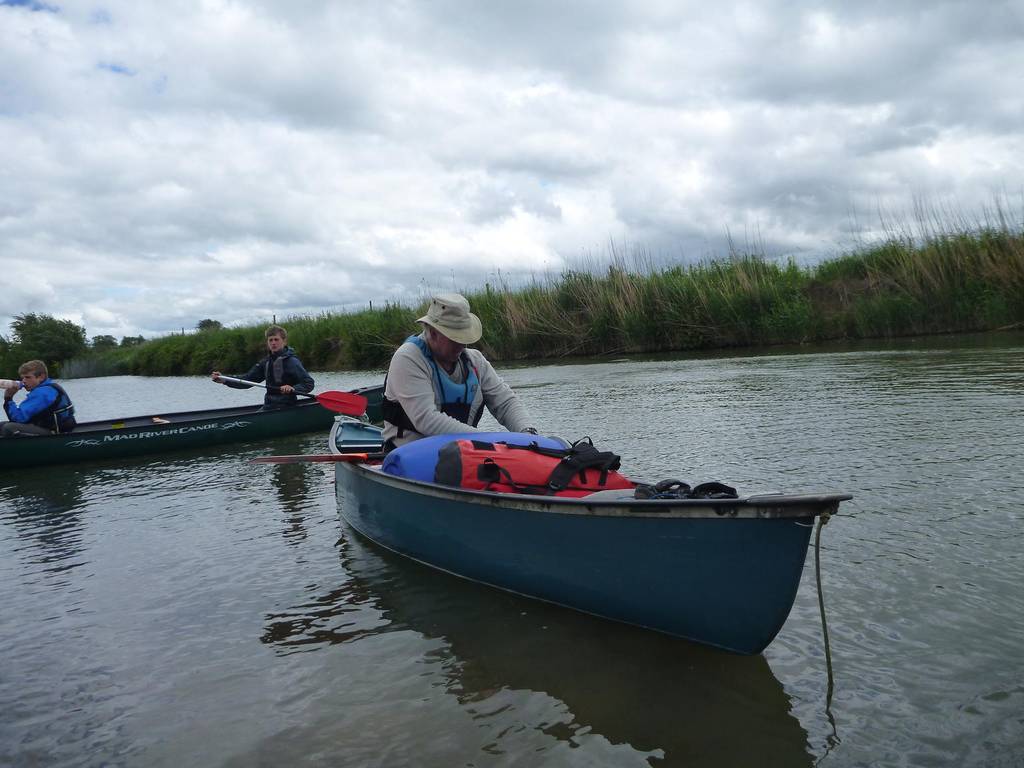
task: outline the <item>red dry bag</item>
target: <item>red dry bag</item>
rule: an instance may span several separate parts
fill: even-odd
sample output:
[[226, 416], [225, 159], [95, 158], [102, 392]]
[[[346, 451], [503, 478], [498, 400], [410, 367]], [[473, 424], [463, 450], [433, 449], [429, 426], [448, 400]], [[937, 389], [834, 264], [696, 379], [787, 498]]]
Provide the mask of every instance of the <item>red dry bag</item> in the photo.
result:
[[636, 484], [618, 472], [620, 457], [612, 453], [598, 451], [587, 438], [565, 449], [541, 448], [535, 443], [523, 446], [484, 442], [467, 439], [453, 440], [439, 451], [434, 480], [438, 483], [463, 488], [509, 493], [582, 497], [601, 490], [634, 488]]

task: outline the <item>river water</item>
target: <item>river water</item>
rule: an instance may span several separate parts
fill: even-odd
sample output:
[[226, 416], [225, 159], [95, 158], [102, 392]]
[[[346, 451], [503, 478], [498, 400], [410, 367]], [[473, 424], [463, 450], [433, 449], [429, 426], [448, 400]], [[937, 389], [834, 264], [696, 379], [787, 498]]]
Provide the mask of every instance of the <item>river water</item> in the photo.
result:
[[[255, 445], [0, 475], [0, 766], [806, 766], [1020, 766], [1024, 761], [1024, 535], [1020, 473], [1024, 463], [1024, 334], [994, 336], [911, 340], [887, 346], [779, 350], [772, 353], [505, 368], [503, 373], [549, 433], [572, 439], [585, 435], [622, 456], [625, 472], [647, 479], [723, 480], [742, 492], [835, 490], [855, 495], [822, 531], [821, 562], [834, 680], [831, 697], [811, 549], [794, 609], [780, 635], [760, 657], [740, 657], [478, 587], [402, 560], [358, 538], [338, 519], [329, 465], [251, 465], [255, 455], [324, 451], [324, 435], [308, 435]], [[228, 390], [200, 378], [117, 377], [67, 381], [81, 420], [185, 410], [259, 400], [259, 391]], [[380, 373], [317, 374], [321, 391], [378, 383]]]

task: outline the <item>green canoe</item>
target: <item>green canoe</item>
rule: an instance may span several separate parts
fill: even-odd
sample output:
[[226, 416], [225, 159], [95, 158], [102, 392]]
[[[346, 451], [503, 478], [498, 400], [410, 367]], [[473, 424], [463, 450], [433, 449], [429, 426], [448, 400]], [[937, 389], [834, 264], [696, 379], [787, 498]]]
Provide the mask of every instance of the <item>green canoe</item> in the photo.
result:
[[[138, 456], [177, 450], [198, 449], [222, 444], [258, 441], [294, 434], [330, 430], [336, 415], [313, 400], [309, 400], [292, 407], [263, 410], [257, 405], [177, 413], [169, 413], [81, 423], [70, 434], [0, 439], [0, 470]], [[367, 416], [372, 421], [379, 421], [382, 387], [371, 387], [354, 391], [368, 398]]]

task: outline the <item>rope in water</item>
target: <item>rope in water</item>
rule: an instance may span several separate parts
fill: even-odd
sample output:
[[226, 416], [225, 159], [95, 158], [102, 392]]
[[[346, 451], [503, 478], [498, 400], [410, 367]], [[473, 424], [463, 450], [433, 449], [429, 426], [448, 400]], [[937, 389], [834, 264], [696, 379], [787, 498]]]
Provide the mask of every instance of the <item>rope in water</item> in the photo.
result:
[[819, 607], [822, 625], [828, 677], [828, 697], [830, 702], [833, 686], [833, 677], [829, 637], [825, 613], [824, 601], [821, 580], [820, 552], [821, 529], [827, 524], [831, 516], [829, 512], [824, 512], [819, 517], [815, 541], [815, 570]]
[[821, 529], [829, 522], [831, 515], [828, 511], [819, 516], [815, 539], [815, 569], [819, 608], [822, 626], [825, 652], [827, 675], [826, 715], [832, 728], [832, 734], [824, 758], [839, 741], [835, 720], [831, 711], [831, 705], [834, 689], [834, 680], [829, 637], [826, 619], [821, 579], [820, 556]]

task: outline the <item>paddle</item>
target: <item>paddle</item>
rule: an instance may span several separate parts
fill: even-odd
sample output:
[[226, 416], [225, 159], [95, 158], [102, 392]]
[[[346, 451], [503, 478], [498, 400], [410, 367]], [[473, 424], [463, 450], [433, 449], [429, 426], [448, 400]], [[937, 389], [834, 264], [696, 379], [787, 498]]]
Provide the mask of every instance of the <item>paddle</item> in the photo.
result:
[[[270, 390], [275, 390], [279, 391], [280, 387], [271, 386], [261, 382], [256, 382], [228, 376], [224, 375], [219, 375], [217, 381], [221, 382], [227, 382], [248, 387], [259, 387]], [[313, 395], [296, 392], [294, 394], [307, 397], [314, 397]]]
[[349, 416], [359, 417], [365, 414], [368, 403], [367, 398], [355, 393], [336, 391], [327, 391], [314, 396], [319, 404], [329, 410]]
[[380, 460], [385, 457], [386, 453], [348, 453], [344, 454], [310, 454], [267, 456], [251, 459], [249, 463], [269, 463], [280, 464], [326, 462], [364, 462]]
[[[301, 396], [317, 400], [319, 404], [328, 410], [350, 416], [362, 416], [366, 411], [368, 401], [364, 396], [354, 393], [335, 391], [329, 391], [315, 395], [295, 392], [295, 394]], [[279, 389], [259, 382], [253, 382], [228, 376], [220, 375], [219, 380], [247, 386], [256, 386], [271, 390]]]

